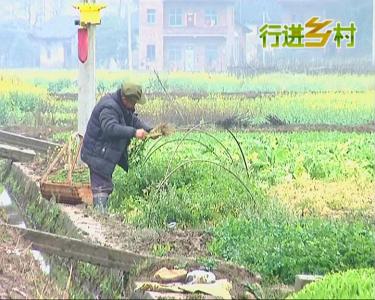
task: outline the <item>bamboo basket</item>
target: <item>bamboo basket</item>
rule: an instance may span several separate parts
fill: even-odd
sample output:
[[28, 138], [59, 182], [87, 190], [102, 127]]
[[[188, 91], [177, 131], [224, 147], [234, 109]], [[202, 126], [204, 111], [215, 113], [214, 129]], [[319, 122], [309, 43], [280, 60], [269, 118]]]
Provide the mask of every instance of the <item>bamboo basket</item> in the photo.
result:
[[[72, 179], [72, 175], [76, 167], [78, 158], [82, 145], [82, 137], [79, 135], [79, 145], [73, 161], [72, 160], [72, 138], [67, 142], [59, 152], [41, 179], [40, 184], [40, 190], [42, 195], [45, 199], [49, 200], [54, 198], [58, 203], [72, 204], [73, 205], [84, 203], [92, 205], [93, 197], [90, 184], [78, 183], [74, 183]], [[66, 182], [58, 183], [49, 180], [49, 176], [54, 168], [61, 159], [64, 159], [66, 156], [68, 160], [68, 174]]]

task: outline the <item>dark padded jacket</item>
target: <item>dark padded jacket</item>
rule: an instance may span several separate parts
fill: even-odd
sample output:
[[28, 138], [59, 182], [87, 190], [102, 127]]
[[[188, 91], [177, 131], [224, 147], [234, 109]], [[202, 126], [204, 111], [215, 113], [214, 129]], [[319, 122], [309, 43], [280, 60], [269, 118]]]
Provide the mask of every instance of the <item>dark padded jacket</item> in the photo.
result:
[[81, 159], [88, 165], [90, 169], [102, 175], [102, 176], [111, 178], [116, 165], [120, 165], [124, 170], [128, 171], [128, 147], [132, 138], [135, 137], [136, 129], [144, 129], [149, 132], [152, 128], [145, 124], [138, 118], [136, 113], [125, 108], [121, 100], [121, 89], [115, 93], [106, 95], [98, 102], [93, 111], [89, 120], [83, 142], [81, 153]]

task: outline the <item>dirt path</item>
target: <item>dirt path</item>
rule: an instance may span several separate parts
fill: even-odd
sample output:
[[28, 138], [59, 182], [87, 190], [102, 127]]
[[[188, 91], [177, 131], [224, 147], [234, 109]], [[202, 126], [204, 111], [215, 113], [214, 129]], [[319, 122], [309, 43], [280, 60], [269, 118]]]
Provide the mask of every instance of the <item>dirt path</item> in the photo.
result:
[[91, 208], [87, 208], [83, 205], [75, 206], [59, 204], [60, 209], [67, 214], [74, 224], [81, 232], [84, 235], [104, 246], [108, 246], [117, 249], [124, 249], [142, 254], [162, 255], [168, 257], [174, 256], [195, 257], [208, 256], [207, 245], [211, 238], [209, 234], [203, 231], [184, 230], [174, 229], [159, 230], [151, 229], [143, 229], [137, 228], [129, 224], [124, 223], [119, 215], [110, 214], [102, 215], [98, 214]]

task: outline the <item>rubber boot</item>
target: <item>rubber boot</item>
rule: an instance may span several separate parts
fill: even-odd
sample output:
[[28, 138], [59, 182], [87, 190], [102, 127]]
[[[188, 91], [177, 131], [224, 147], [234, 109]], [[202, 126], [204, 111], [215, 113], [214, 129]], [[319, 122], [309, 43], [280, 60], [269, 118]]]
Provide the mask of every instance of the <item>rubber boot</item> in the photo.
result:
[[94, 209], [101, 213], [106, 213], [108, 209], [108, 194], [106, 193], [101, 193], [97, 194], [94, 194], [93, 197], [93, 203]]

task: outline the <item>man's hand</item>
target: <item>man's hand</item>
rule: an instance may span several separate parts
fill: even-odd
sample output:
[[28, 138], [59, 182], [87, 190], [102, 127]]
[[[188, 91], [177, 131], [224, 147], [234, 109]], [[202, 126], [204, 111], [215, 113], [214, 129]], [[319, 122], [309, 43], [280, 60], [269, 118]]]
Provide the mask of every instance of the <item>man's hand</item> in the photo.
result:
[[144, 140], [146, 138], [147, 134], [147, 132], [143, 129], [137, 129], [136, 132], [135, 136], [137, 139]]

